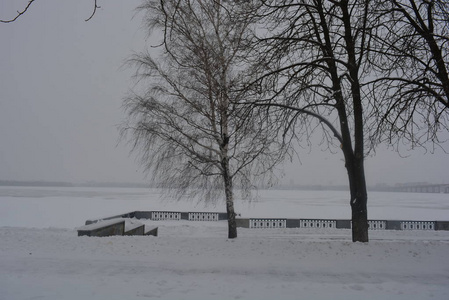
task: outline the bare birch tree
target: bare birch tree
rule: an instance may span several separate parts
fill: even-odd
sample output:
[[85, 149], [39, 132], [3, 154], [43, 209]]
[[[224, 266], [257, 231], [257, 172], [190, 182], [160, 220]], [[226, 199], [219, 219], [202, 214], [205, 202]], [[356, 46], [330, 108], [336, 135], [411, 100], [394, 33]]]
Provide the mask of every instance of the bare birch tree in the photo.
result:
[[235, 185], [246, 192], [251, 188], [252, 180], [269, 173], [282, 157], [276, 143], [277, 133], [267, 127], [271, 123], [268, 115], [258, 114], [256, 110], [234, 104], [248, 99], [249, 95], [241, 86], [246, 73], [240, 56], [248, 29], [249, 23], [243, 20], [236, 21], [231, 14], [237, 4], [228, 1], [178, 0], [152, 1], [147, 0], [141, 8], [145, 13], [146, 26], [153, 32], [161, 33], [163, 52], [156, 60], [146, 53], [136, 55], [131, 61], [138, 69], [137, 74], [142, 90], [131, 95], [124, 102], [129, 121], [122, 128], [122, 134], [128, 137], [153, 179], [159, 186], [177, 192], [179, 197], [199, 193], [207, 198], [212, 198], [219, 194], [224, 195], [228, 217], [228, 238], [237, 238], [234, 204]]

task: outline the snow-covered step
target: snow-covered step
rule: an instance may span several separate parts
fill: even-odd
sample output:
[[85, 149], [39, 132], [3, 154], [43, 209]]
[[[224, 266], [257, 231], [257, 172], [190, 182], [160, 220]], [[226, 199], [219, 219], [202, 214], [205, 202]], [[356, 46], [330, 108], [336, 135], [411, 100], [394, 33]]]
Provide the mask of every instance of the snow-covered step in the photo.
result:
[[125, 226], [124, 235], [131, 235], [129, 236], [138, 235], [144, 235], [145, 227], [145, 225], [139, 222], [133, 221], [134, 220], [125, 219]]
[[158, 227], [148, 227], [150, 228], [146, 228], [145, 231], [144, 235], [147, 235], [158, 236]]
[[92, 224], [87, 225], [77, 228], [78, 236], [95, 236], [100, 237], [118, 235], [123, 235], [125, 230], [125, 219], [113, 219], [111, 220], [100, 221]]

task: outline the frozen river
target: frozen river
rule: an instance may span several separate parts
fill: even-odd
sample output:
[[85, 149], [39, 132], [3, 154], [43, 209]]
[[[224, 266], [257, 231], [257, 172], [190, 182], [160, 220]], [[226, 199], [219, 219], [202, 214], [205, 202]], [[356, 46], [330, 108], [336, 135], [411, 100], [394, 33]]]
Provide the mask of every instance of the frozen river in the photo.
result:
[[[0, 226], [28, 227], [45, 228], [51, 227], [60, 228], [72, 228], [80, 226], [88, 219], [96, 219], [137, 210], [152, 211], [164, 210], [173, 211], [202, 211], [225, 212], [225, 207], [223, 202], [212, 204], [203, 203], [197, 200], [186, 200], [176, 201], [163, 198], [159, 189], [132, 188], [96, 188], [74, 187], [0, 187]], [[287, 190], [260, 190], [258, 199], [250, 202], [237, 198], [235, 204], [236, 210], [243, 217], [325, 218], [350, 219], [349, 193], [345, 191], [309, 191]], [[449, 194], [369, 192], [368, 211], [370, 219], [429, 220], [449, 220]]]

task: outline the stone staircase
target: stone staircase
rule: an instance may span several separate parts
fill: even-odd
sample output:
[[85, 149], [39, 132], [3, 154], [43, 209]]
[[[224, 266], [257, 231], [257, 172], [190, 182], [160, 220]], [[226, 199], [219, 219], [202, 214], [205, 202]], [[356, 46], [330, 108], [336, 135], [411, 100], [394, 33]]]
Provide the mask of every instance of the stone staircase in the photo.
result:
[[147, 228], [144, 224], [130, 219], [116, 218], [117, 219], [100, 220], [94, 223], [90, 223], [81, 227], [77, 228], [78, 236], [93, 236], [97, 237], [112, 236], [142, 236], [146, 235], [157, 236], [158, 234], [158, 227], [151, 227]]

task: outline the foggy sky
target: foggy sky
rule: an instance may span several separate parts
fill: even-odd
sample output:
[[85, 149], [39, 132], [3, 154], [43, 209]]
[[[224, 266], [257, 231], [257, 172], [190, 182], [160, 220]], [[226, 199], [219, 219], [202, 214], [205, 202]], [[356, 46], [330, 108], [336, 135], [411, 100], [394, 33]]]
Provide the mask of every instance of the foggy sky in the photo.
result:
[[[0, 180], [35, 180], [81, 182], [88, 181], [111, 182], [144, 182], [144, 176], [134, 157], [129, 155], [129, 148], [123, 143], [117, 145], [118, 133], [116, 126], [125, 119], [121, 107], [122, 99], [132, 86], [132, 70], [123, 67], [124, 61], [131, 55], [155, 43], [147, 39], [140, 20], [142, 16], [134, 12], [141, 0], [105, 0], [98, 3], [101, 7], [91, 21], [85, 22], [92, 12], [94, 2], [90, 0], [63, 1], [53, 0], [37, 0], [25, 15], [12, 24], [0, 24], [0, 159]], [[423, 150], [406, 153], [407, 158], [401, 158], [396, 153], [382, 149], [373, 157], [366, 159], [367, 184], [413, 182], [447, 183], [448, 156], [441, 151], [425, 155]], [[341, 153], [330, 154], [315, 146], [310, 154], [305, 150], [300, 152], [302, 165], [288, 162], [284, 164], [286, 177], [283, 181], [298, 184], [345, 184], [347, 180]], [[26, 6], [29, 0], [1, 0], [0, 5], [0, 19], [7, 19]]]

